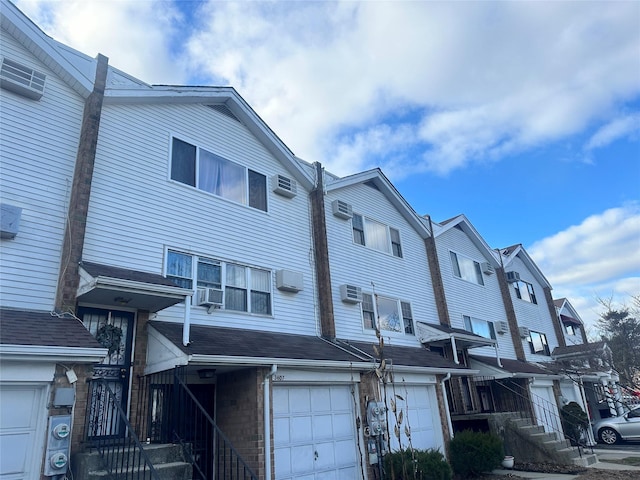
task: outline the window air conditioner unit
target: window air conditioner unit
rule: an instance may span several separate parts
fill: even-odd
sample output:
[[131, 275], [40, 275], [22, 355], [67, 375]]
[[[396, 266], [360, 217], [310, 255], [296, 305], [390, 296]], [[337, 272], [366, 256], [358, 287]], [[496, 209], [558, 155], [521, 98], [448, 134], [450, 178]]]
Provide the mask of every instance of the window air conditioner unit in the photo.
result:
[[301, 272], [297, 272], [283, 269], [276, 271], [276, 286], [278, 290], [290, 292], [298, 292], [303, 290], [303, 275]]
[[508, 323], [505, 321], [499, 321], [494, 323], [494, 325], [496, 333], [500, 334], [504, 334], [508, 332]]
[[350, 219], [353, 215], [352, 206], [344, 201], [338, 200], [334, 200], [332, 203], [333, 215], [339, 218], [346, 219]]
[[520, 276], [518, 272], [512, 271], [508, 271], [510, 272], [506, 272], [506, 278], [507, 282], [512, 283], [516, 282], [520, 280]]
[[529, 336], [530, 334], [530, 329], [527, 327], [520, 326], [519, 329], [519, 334], [521, 338], [525, 338]]
[[494, 267], [488, 262], [483, 262], [481, 265], [483, 273], [488, 274], [486, 275], [491, 275], [495, 273]]
[[362, 289], [356, 286], [344, 284], [340, 286], [340, 290], [341, 298], [343, 302], [352, 303], [358, 303], [362, 302]]
[[0, 70], [0, 87], [25, 97], [35, 100], [39, 100], [43, 96], [46, 75], [14, 61], [4, 58]]
[[223, 291], [219, 289], [213, 288], [197, 288], [197, 305], [202, 306], [208, 306], [221, 307], [223, 303]]
[[297, 193], [297, 182], [293, 179], [279, 174], [272, 176], [272, 187], [274, 192], [282, 196], [289, 198], [293, 198]]

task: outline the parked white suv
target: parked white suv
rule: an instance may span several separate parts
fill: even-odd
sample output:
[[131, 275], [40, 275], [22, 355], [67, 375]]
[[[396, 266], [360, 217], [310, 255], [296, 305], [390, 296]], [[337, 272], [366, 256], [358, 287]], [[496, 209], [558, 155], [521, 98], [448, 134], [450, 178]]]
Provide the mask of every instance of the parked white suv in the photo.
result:
[[617, 443], [621, 440], [640, 440], [640, 406], [638, 406], [617, 417], [612, 417], [600, 420], [594, 424], [593, 429], [594, 435], [597, 441], [610, 445]]

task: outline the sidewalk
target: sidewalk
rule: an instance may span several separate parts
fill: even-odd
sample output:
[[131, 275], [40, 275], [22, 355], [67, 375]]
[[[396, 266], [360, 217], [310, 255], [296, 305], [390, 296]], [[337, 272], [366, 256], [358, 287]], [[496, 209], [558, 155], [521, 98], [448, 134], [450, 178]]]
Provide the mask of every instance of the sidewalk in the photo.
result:
[[[637, 452], [626, 450], [605, 450], [593, 449], [598, 458], [598, 462], [585, 468], [593, 468], [605, 470], [633, 470], [638, 471], [638, 478], [640, 478], [640, 467], [636, 466], [625, 465], [618, 463], [612, 463], [607, 460], [617, 461], [629, 457], [640, 457], [640, 448]], [[579, 475], [536, 472], [532, 472], [509, 469], [496, 469], [492, 473], [500, 475], [511, 475], [518, 476], [523, 478], [539, 480], [571, 480], [576, 479]]]

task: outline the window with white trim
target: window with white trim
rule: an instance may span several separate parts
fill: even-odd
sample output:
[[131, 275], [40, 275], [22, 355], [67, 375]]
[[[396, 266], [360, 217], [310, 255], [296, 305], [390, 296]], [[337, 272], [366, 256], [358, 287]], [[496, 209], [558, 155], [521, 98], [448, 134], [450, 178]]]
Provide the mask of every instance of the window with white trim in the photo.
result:
[[403, 256], [399, 231], [382, 223], [358, 214], [353, 214], [352, 219], [353, 241], [357, 244], [365, 246], [372, 249], [392, 254], [397, 257], [402, 258]]
[[464, 315], [463, 317], [466, 330], [480, 336], [490, 339], [496, 339], [496, 335], [494, 326], [493, 322], [491, 322], [484, 320]]
[[566, 334], [570, 336], [574, 336], [578, 334], [577, 327], [571, 324], [565, 324], [565, 330]]
[[530, 334], [528, 338], [528, 342], [530, 347], [531, 354], [538, 354], [543, 355], [550, 356], [550, 349], [548, 344], [546, 335], [540, 332], [530, 331]]
[[484, 282], [480, 263], [469, 258], [451, 251], [450, 254], [452, 264], [453, 272], [456, 277], [484, 286]]
[[224, 291], [223, 309], [265, 315], [271, 315], [271, 271], [252, 267], [184, 253], [168, 249], [167, 255], [166, 276], [181, 287], [190, 289], [199, 288], [214, 288]]
[[380, 332], [387, 332], [402, 333], [414, 335], [414, 329], [412, 312], [410, 303], [396, 299], [379, 295], [375, 295], [364, 293], [361, 305], [362, 310], [364, 329], [375, 329], [377, 324]]
[[177, 138], [172, 138], [171, 179], [183, 183], [226, 199], [267, 212], [267, 199], [266, 176], [233, 162], [213, 153]]
[[537, 304], [537, 300], [535, 294], [533, 285], [530, 283], [521, 280], [513, 283], [513, 284], [517, 298], [521, 299], [530, 303]]

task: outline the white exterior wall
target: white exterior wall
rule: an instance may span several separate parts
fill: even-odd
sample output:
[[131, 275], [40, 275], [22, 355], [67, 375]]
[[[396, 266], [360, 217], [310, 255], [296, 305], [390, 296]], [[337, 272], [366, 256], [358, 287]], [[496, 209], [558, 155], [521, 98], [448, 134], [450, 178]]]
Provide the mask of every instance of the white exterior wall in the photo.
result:
[[[487, 261], [483, 254], [473, 243], [465, 232], [456, 228], [451, 228], [436, 238], [436, 246], [450, 319], [452, 327], [465, 329], [463, 317], [465, 315], [492, 322], [507, 321], [506, 312], [500, 290], [497, 274], [489, 275], [483, 273], [484, 285], [480, 285], [455, 276], [451, 259], [451, 251], [469, 258], [480, 263]], [[515, 351], [509, 331], [505, 334], [496, 334], [501, 358], [516, 359]], [[495, 356], [495, 350], [492, 346], [470, 349], [471, 354], [489, 356]]]
[[[104, 105], [100, 132], [83, 260], [155, 273], [163, 274], [166, 248], [272, 270], [272, 317], [220, 310], [208, 315], [205, 307], [192, 307], [191, 322], [198, 324], [265, 330], [311, 335], [317, 334], [314, 307], [314, 277], [310, 262], [312, 241], [309, 212], [308, 193], [299, 185], [297, 196], [289, 200], [272, 192], [270, 178], [275, 173], [291, 176], [279, 162], [239, 123], [205, 106], [199, 105]], [[268, 213], [226, 200], [170, 179], [171, 139], [173, 135], [267, 176]], [[304, 291], [297, 293], [279, 292], [275, 285], [275, 270], [284, 268], [304, 273]], [[184, 306], [178, 305], [158, 313], [158, 320], [183, 322]]]
[[60, 264], [65, 219], [71, 187], [84, 105], [84, 100], [64, 83], [48, 68], [28, 52], [3, 30], [0, 45], [0, 55], [47, 74], [44, 93], [40, 100], [31, 100], [0, 88], [0, 143], [1, 161], [0, 190], [1, 202], [23, 208], [18, 233], [14, 239], [2, 239], [0, 258], [0, 305], [7, 307], [41, 310], [53, 309]]
[[[533, 285], [535, 295], [538, 303], [534, 304], [527, 301], [517, 298], [514, 287], [510, 283], [509, 288], [517, 320], [519, 326], [524, 326], [534, 331], [545, 334], [551, 353], [559, 345], [553, 325], [554, 320], [550, 317], [550, 312], [545, 299], [543, 286], [539, 283], [523, 262], [519, 257], [515, 257], [505, 270], [518, 272], [522, 281], [527, 282]], [[552, 357], [540, 354], [532, 354], [526, 339], [522, 339], [526, 360], [535, 362], [550, 361]]]
[[[375, 286], [375, 294], [410, 302], [414, 322], [438, 323], [437, 314], [424, 241], [406, 220], [381, 192], [362, 184], [328, 192], [325, 201], [326, 219], [336, 333], [337, 338], [376, 342], [375, 331], [363, 327], [361, 305], [342, 302], [340, 295], [340, 285], [345, 284], [360, 286], [365, 293], [372, 293], [372, 281]], [[333, 216], [331, 202], [337, 198], [352, 205], [354, 213], [361, 214], [400, 231], [403, 258], [394, 257], [391, 253], [386, 253], [353, 243], [352, 222]], [[413, 346], [420, 345], [415, 335], [384, 333], [386, 344]]]

